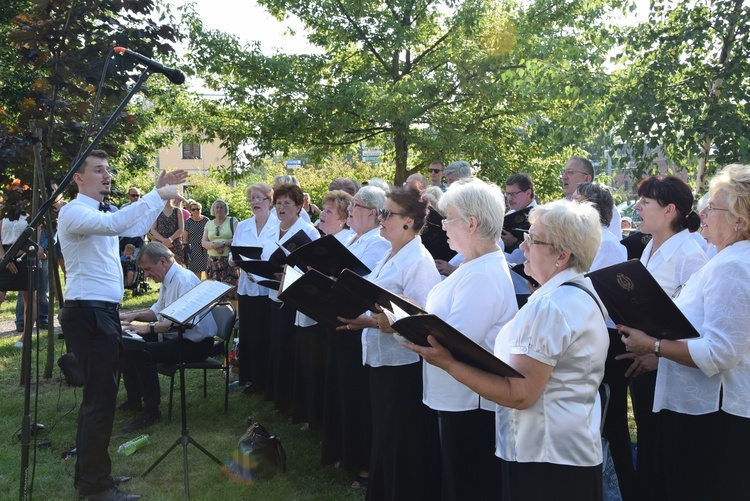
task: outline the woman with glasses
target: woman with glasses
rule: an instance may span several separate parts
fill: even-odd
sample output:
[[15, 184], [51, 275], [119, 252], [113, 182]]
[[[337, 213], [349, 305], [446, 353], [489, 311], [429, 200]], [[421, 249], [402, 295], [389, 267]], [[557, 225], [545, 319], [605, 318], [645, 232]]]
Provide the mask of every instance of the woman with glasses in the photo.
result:
[[[269, 358], [269, 370], [267, 374], [266, 399], [272, 399], [277, 409], [283, 411], [298, 412], [293, 399], [295, 363], [296, 326], [306, 327], [316, 324], [313, 320], [298, 313], [293, 307], [286, 305], [278, 299], [278, 290], [269, 290], [269, 297], [273, 302], [271, 307]], [[319, 238], [320, 234], [314, 226], [302, 218], [304, 197], [302, 190], [299, 186], [292, 184], [280, 184], [273, 189], [273, 199], [277, 221], [271, 231], [271, 238], [263, 243], [262, 259], [268, 260], [272, 253], [298, 232], [302, 231], [312, 240]]]
[[[361, 330], [350, 330], [340, 331], [330, 328], [327, 332], [328, 347], [324, 406], [322, 456], [324, 464], [338, 463], [339, 467], [356, 473], [352, 487], [357, 488], [365, 487], [368, 481], [372, 434], [372, 420], [370, 400], [370, 386], [368, 368], [362, 364]], [[382, 189], [372, 186], [364, 186], [349, 201], [347, 223], [353, 233], [345, 244], [351, 252], [371, 270], [391, 249], [391, 243], [380, 236], [380, 223], [377, 215], [385, 203], [386, 195]]]
[[[497, 242], [501, 239], [505, 208], [503, 192], [496, 186], [487, 184], [477, 178], [454, 182], [439, 201], [439, 209], [444, 213], [443, 226], [446, 231], [451, 249], [463, 255], [464, 260], [453, 273], [433, 288], [427, 298], [425, 310], [438, 316], [489, 351], [493, 350], [498, 332], [518, 311], [514, 290], [505, 256]], [[424, 390], [423, 403], [440, 413], [440, 437], [442, 464], [442, 500], [485, 499], [497, 498], [501, 492], [500, 461], [495, 455], [495, 403], [485, 399], [438, 367], [423, 363]]]
[[[709, 187], [710, 202], [700, 213], [704, 237], [717, 247], [717, 254], [689, 278], [674, 299], [675, 303], [699, 333], [699, 338], [683, 340], [659, 340], [641, 331], [624, 326], [617, 326], [624, 334], [622, 339], [629, 351], [641, 356], [652, 354], [659, 358], [653, 409], [657, 414], [656, 451], [653, 499], [698, 500], [711, 499], [734, 500], [746, 499], [748, 491], [746, 476], [750, 468], [750, 349], [748, 326], [750, 322], [750, 186], [750, 165], [728, 165], [711, 180]], [[650, 211], [642, 206], [643, 223], [648, 225]], [[647, 248], [651, 260], [659, 256]]]
[[152, 226], [149, 233], [151, 241], [158, 241], [173, 252], [176, 261], [180, 266], [184, 266], [184, 262], [183, 243], [182, 239], [184, 230], [184, 221], [182, 212], [179, 206], [179, 201], [173, 200], [166, 202], [164, 208]]
[[[228, 204], [224, 200], [218, 199], [211, 205], [210, 215], [215, 216], [213, 220], [206, 224], [203, 233], [201, 244], [207, 251], [208, 257], [208, 263], [207, 278], [225, 283], [236, 288], [239, 274], [237, 269], [229, 264], [229, 255], [236, 223], [236, 218], [229, 216]], [[232, 289], [226, 296], [232, 301], [236, 301], [236, 289]]]
[[[362, 337], [362, 360], [369, 366], [373, 428], [367, 499], [380, 500], [440, 499], [440, 481], [436, 473], [440, 471], [439, 444], [436, 413], [421, 403], [423, 385], [419, 356], [405, 348], [392, 333], [384, 314], [366, 314], [354, 319], [339, 319], [347, 324], [337, 328], [341, 331], [364, 329]], [[368, 279], [393, 293], [408, 297], [418, 305], [424, 306], [428, 293], [440, 280], [433, 258], [422, 244], [419, 236], [425, 224], [428, 202], [421, 200], [418, 191], [397, 187], [389, 193], [380, 214], [380, 235], [391, 243], [391, 251], [378, 262]]]
[[202, 208], [201, 204], [191, 199], [188, 203], [188, 209], [190, 212], [190, 217], [184, 221], [185, 232], [187, 235], [187, 241], [190, 248], [190, 259], [188, 265], [188, 269], [194, 273], [201, 280], [202, 274], [207, 270], [208, 260], [207, 250], [202, 245], [202, 241], [205, 228], [209, 220], [206, 216], [202, 215]]
[[[682, 180], [673, 176], [653, 176], [641, 182], [638, 188], [639, 199], [634, 208], [641, 219], [640, 231], [652, 236], [640, 259], [665, 292], [673, 298], [690, 277], [709, 261], [700, 246], [691, 236], [691, 232], [697, 231], [700, 226], [700, 217], [692, 210], [693, 196], [691, 188]], [[637, 429], [638, 452], [635, 479], [636, 499], [649, 499], [653, 490], [657, 415], [653, 412], [654, 394], [656, 383], [658, 359], [654, 354], [639, 356], [632, 353], [618, 355], [618, 359], [633, 360], [625, 373], [626, 377], [632, 378], [630, 384], [631, 397]]]
[[[525, 378], [507, 378], [488, 373], [457, 361], [431, 336], [427, 337], [432, 347], [409, 346], [429, 363], [437, 366], [481, 396], [498, 404], [496, 424], [497, 430], [495, 454], [501, 458], [502, 498], [516, 501], [549, 499], [602, 500], [602, 448], [599, 428], [601, 411], [598, 388], [602, 380], [608, 343], [603, 307], [594, 293], [590, 280], [584, 277], [599, 247], [601, 228], [598, 212], [587, 204], [558, 201], [534, 208], [529, 215], [531, 226], [521, 246], [525, 255], [524, 271], [535, 278], [541, 285], [512, 319], [502, 327], [495, 341], [494, 349], [497, 356], [523, 374]], [[476, 289], [476, 295], [484, 294], [484, 288]]]
[[[268, 328], [270, 321], [271, 306], [268, 297], [269, 289], [256, 283], [263, 277], [256, 277], [238, 269], [239, 276], [237, 288], [239, 325], [239, 385], [248, 393], [262, 390], [265, 386], [269, 344]], [[273, 190], [267, 183], [257, 183], [246, 189], [247, 200], [252, 210], [252, 217], [238, 223], [233, 236], [232, 245], [237, 246], [260, 247], [269, 246], [274, 240], [274, 231], [278, 223], [276, 216], [271, 213]]]

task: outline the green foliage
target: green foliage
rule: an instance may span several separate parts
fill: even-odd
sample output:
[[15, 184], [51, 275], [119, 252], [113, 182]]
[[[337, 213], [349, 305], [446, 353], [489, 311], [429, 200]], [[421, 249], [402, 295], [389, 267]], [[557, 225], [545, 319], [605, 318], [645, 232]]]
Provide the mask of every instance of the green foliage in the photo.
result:
[[[594, 103], [601, 94], [599, 74], [612, 38], [600, 19], [610, 2], [604, 0], [560, 2], [540, 0], [521, 6], [509, 1], [471, 0], [459, 3], [398, 0], [385, 4], [373, 1], [304, 2], [300, 0], [264, 0], [259, 2], [277, 17], [298, 16], [309, 32], [309, 41], [323, 51], [323, 55], [262, 55], [257, 45], [243, 46], [235, 37], [205, 29], [196, 15], [187, 12], [192, 70], [225, 98], [211, 103], [216, 117], [201, 125], [207, 134], [219, 137], [232, 151], [239, 152], [241, 143], [251, 141], [258, 156], [286, 155], [297, 148], [308, 152], [316, 161], [330, 154], [346, 155], [362, 146], [382, 148], [384, 161], [395, 168], [393, 181], [399, 185], [409, 173], [425, 168], [433, 160], [467, 159], [500, 177], [560, 154], [565, 148], [581, 145], [597, 126]], [[237, 127], [221, 128], [220, 123], [231, 123]]]
[[[2, 79], [3, 92], [0, 98], [0, 148], [3, 152], [2, 172], [9, 171], [22, 179], [31, 179], [30, 171], [34, 164], [30, 144], [29, 131], [32, 123], [44, 129], [42, 135], [45, 173], [50, 177], [61, 177], [77, 155], [81, 144], [87, 142], [122, 100], [135, 74], [141, 70], [132, 60], [113, 56], [111, 51], [114, 46], [124, 46], [149, 56], [166, 56], [173, 52], [169, 44], [177, 38], [170, 26], [152, 20], [161, 12], [163, 20], [170, 20], [168, 13], [162, 12], [155, 0], [142, 0], [131, 2], [102, 2], [94, 0], [41, 0], [33, 2], [12, 2], [17, 9], [11, 21], [2, 20], [3, 39], [0, 45], [7, 68], [0, 75], [22, 75], [18, 78]], [[117, 157], [121, 145], [143, 133], [153, 122], [147, 114], [138, 114], [144, 109], [133, 105], [120, 115], [117, 122], [99, 146]], [[96, 96], [101, 105], [91, 119]], [[87, 130], [90, 120], [93, 131]]]
[[655, 0], [647, 22], [633, 27], [624, 33], [622, 51], [613, 58], [623, 66], [613, 78], [614, 86], [605, 115], [621, 139], [626, 161], [631, 157], [639, 161], [636, 177], [648, 171], [657, 148], [662, 148], [670, 160], [698, 175], [697, 184], [700, 189], [707, 174], [728, 162], [750, 162], [750, 5], [742, 0], [721, 0], [705, 2]]

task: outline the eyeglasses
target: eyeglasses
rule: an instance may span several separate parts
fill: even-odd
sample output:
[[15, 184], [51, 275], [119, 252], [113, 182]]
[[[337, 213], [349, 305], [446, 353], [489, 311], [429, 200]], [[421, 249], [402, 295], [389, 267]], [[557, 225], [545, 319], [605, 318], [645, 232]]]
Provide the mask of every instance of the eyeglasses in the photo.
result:
[[348, 207], [353, 210], [353, 209], [358, 207], [361, 208], [368, 210], [370, 210], [372, 209], [366, 206], [352, 201], [353, 202], [350, 202]]
[[140, 194], [128, 194], [129, 197], [134, 198], [139, 198], [140, 196]]
[[460, 218], [455, 218], [453, 219], [442, 219], [441, 223], [442, 225], [442, 229], [445, 230], [446, 230], [447, 225], [453, 222], [462, 219]]
[[431, 173], [434, 174], [440, 173], [443, 171], [440, 169], [428, 169], [430, 174]]
[[510, 192], [505, 192], [506, 197], [511, 198], [509, 197], [514, 197], [521, 193], [525, 191], [526, 190], [518, 190], [520, 191]]
[[552, 244], [547, 242], [539, 241], [541, 240], [536, 240], [531, 237], [529, 233], [524, 233], [524, 243], [529, 247], [536, 245], [554, 245]]
[[220, 230], [221, 226], [215, 226], [215, 236], [219, 236], [220, 234]]
[[715, 211], [724, 211], [731, 212], [730, 209], [723, 208], [719, 208], [712, 205], [713, 204], [709, 202], [706, 207], [708, 213], [711, 213]]
[[269, 198], [269, 197], [252, 197], [247, 199], [252, 203], [265, 201], [270, 199]]
[[199, 211], [202, 209], [195, 207], [194, 208], [190, 208], [191, 213], [192, 212], [195, 211]]
[[394, 212], [387, 209], [381, 209], [379, 213], [380, 218], [384, 221], [389, 219], [391, 216], [395, 215], [404, 217], [405, 215], [406, 214]]
[[571, 176], [575, 173], [579, 173], [585, 175], [590, 175], [586, 172], [577, 170], [568, 169], [560, 171], [560, 176], [566, 176], [570, 177]]

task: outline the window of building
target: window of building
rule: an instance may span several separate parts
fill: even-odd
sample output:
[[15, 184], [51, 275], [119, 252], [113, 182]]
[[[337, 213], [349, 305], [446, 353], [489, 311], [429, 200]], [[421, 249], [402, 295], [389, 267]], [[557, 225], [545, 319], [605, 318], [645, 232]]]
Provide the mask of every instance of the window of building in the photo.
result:
[[182, 159], [201, 159], [201, 144], [191, 141], [184, 141], [182, 144]]

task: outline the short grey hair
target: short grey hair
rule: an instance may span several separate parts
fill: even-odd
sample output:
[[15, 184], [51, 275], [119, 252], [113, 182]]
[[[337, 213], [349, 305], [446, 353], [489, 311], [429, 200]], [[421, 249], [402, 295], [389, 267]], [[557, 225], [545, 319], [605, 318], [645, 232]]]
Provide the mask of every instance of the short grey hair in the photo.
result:
[[588, 182], [590, 183], [580, 183], [577, 185], [576, 192], [595, 207], [599, 213], [601, 225], [605, 227], [609, 226], [613, 218], [614, 202], [610, 191], [608, 187], [602, 184]]
[[379, 187], [371, 185], [361, 187], [358, 193], [364, 205], [371, 209], [374, 209], [379, 212], [383, 208], [386, 198], [386, 193]]
[[160, 258], [166, 258], [170, 263], [174, 261], [174, 255], [171, 250], [161, 243], [159, 242], [148, 242], [140, 251], [137, 258], [137, 262], [140, 264], [145, 257], [150, 264], [156, 264]]
[[290, 184], [300, 186], [298, 179], [293, 175], [276, 175], [273, 180], [273, 186], [274, 190], [277, 186], [284, 184]]
[[533, 225], [537, 224], [543, 226], [545, 231], [545, 240], [550, 243], [553, 250], [557, 252], [570, 252], [569, 267], [580, 273], [588, 272], [600, 247], [602, 230], [598, 211], [588, 202], [578, 203], [566, 200], [559, 200], [535, 207], [530, 211], [529, 222]]
[[444, 176], [447, 176], [451, 174], [457, 174], [460, 179], [466, 178], [470, 178], [472, 175], [472, 171], [471, 166], [468, 162], [464, 161], [454, 161], [448, 165], [445, 169], [443, 173]]
[[441, 187], [437, 186], [428, 186], [424, 191], [421, 196], [421, 197], [429, 202], [432, 207], [440, 212], [438, 208], [439, 202], [444, 192]]
[[368, 182], [368, 186], [372, 186], [380, 188], [386, 195], [391, 191], [391, 187], [385, 180], [375, 177], [377, 178], [371, 178]]
[[227, 213], [227, 217], [229, 215], [229, 211], [228, 204], [222, 199], [218, 199], [212, 203], [210, 210], [210, 215], [215, 217], [214, 210], [217, 205], [223, 205]]
[[468, 222], [472, 215], [477, 221], [477, 235], [480, 240], [490, 240], [496, 242], [501, 239], [505, 210], [504, 192], [496, 184], [489, 184], [479, 179], [462, 179], [452, 184], [441, 197], [438, 205], [441, 212], [445, 213], [448, 207], [454, 208], [463, 220]]
[[744, 225], [738, 227], [738, 233], [744, 239], [750, 239], [750, 165], [734, 164], [730, 164], [721, 169], [711, 180], [709, 184], [709, 191], [710, 197], [714, 197], [718, 191], [723, 190], [727, 195], [728, 213], [745, 221]]

